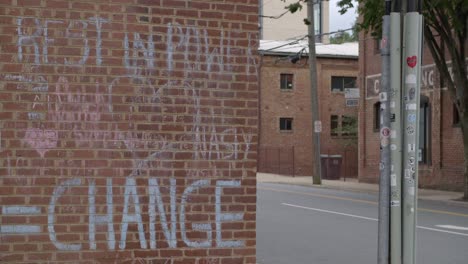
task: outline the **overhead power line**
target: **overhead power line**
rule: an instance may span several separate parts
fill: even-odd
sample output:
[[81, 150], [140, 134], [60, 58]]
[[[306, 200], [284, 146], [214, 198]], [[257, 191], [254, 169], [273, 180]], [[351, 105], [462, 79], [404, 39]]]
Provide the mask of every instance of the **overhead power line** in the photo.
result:
[[286, 14], [290, 12], [288, 9], [287, 11], [286, 11], [279, 15], [275, 16], [271, 16], [259, 15], [259, 17], [274, 19], [278, 19], [285, 15]]
[[[263, 51], [269, 51], [284, 47], [290, 45], [298, 44], [300, 41], [305, 39], [309, 36], [308, 35], [304, 35], [300, 37], [287, 43], [283, 44], [279, 46], [273, 47]], [[332, 32], [325, 33], [319, 34], [314, 35], [316, 36], [324, 36], [338, 33], [348, 31], [353, 30], [353, 28], [347, 28], [349, 29], [345, 29]], [[331, 44], [322, 44], [325, 45], [333, 45]]]

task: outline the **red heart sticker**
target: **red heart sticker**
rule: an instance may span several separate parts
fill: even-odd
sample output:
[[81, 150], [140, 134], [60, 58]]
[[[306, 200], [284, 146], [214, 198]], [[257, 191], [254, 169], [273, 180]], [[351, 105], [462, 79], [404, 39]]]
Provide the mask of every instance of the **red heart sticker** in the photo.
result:
[[407, 58], [407, 63], [409, 67], [414, 68], [417, 64], [417, 58], [416, 56], [412, 56]]

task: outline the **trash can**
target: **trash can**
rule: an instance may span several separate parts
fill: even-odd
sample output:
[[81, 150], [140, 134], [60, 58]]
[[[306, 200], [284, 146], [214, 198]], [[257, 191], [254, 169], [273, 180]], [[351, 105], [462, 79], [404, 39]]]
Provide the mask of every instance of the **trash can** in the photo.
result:
[[338, 180], [341, 178], [342, 156], [340, 155], [321, 155], [321, 167], [322, 177], [323, 179], [332, 180]]

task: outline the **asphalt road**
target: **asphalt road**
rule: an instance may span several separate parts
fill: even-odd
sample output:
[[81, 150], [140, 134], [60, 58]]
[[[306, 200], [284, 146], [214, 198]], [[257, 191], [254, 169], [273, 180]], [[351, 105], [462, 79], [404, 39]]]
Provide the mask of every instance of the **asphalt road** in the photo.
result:
[[[257, 264], [373, 264], [377, 263], [377, 238], [378, 198], [376, 194], [360, 193], [318, 188], [276, 184], [258, 183], [257, 229]], [[417, 245], [417, 264], [468, 264], [468, 206], [462, 206], [434, 201], [420, 201], [418, 214]]]

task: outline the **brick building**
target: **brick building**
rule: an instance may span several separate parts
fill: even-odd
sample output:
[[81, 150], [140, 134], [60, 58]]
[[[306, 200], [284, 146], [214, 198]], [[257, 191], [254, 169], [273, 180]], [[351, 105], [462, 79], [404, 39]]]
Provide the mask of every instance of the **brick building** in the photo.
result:
[[[309, 72], [307, 57], [306, 41], [293, 44], [286, 41], [261, 41], [260, 51], [261, 55], [260, 106], [259, 171], [295, 175], [312, 175], [313, 162], [312, 133], [312, 123]], [[357, 125], [358, 108], [357, 104], [359, 95], [356, 88], [356, 81], [358, 74], [358, 43], [353, 43], [338, 45], [316, 45], [317, 57], [318, 88], [319, 100], [319, 114], [322, 122], [321, 145], [320, 151], [322, 156], [323, 170], [324, 177], [357, 177], [357, 132], [341, 128]]]
[[[450, 99], [449, 92], [441, 84], [440, 78], [429, 51], [425, 48], [423, 56], [421, 88], [421, 103], [420, 107], [421, 119], [420, 125], [419, 176], [419, 183], [420, 187], [454, 190], [461, 190], [463, 181], [463, 148], [461, 130], [458, 124], [458, 116]], [[379, 173], [380, 151], [378, 110], [379, 106], [379, 98], [378, 100], [381, 65], [381, 60], [378, 42], [374, 39], [361, 36], [359, 55], [359, 65], [360, 73], [359, 86], [363, 95], [360, 100], [359, 111], [359, 180], [365, 182], [377, 182]]]
[[95, 0], [91, 1], [53, 0], [1, 0], [0, 8], [0, 263], [170, 263], [197, 264], [256, 263], [256, 187], [258, 80], [258, 0], [234, 0], [216, 1], [194, 0]]

